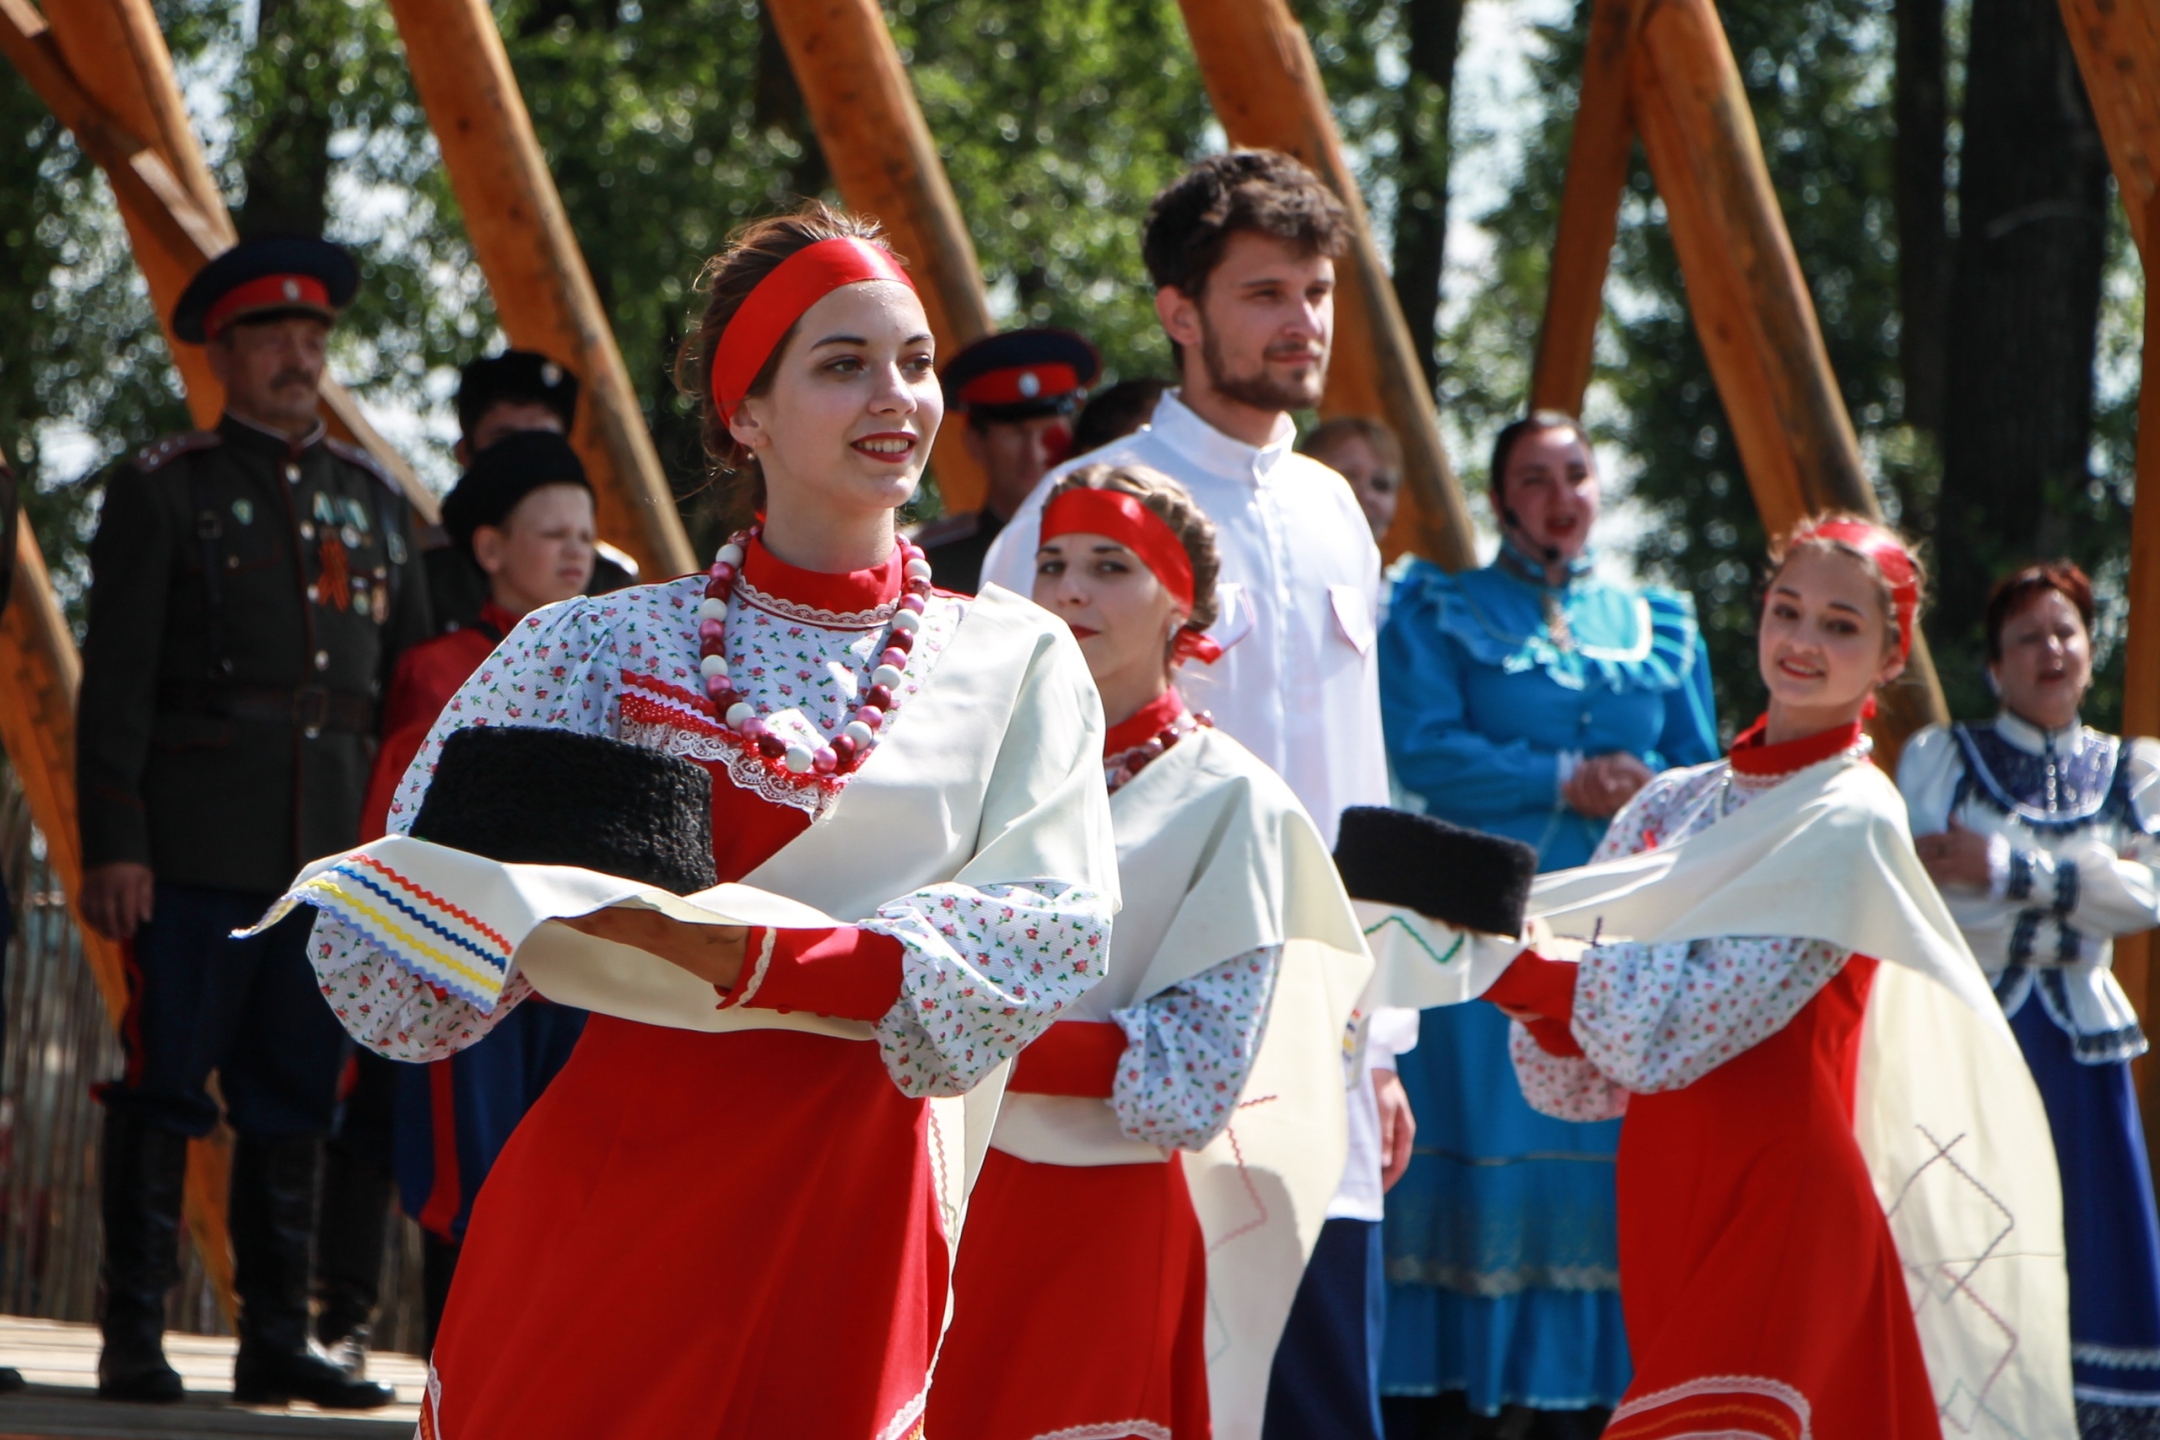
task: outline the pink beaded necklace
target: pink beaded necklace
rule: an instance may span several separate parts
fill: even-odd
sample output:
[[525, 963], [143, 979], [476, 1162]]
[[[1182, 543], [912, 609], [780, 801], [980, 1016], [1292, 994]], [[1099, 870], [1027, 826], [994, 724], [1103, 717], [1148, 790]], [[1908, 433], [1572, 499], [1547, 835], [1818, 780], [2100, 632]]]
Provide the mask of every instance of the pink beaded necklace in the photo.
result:
[[761, 527], [753, 526], [732, 536], [717, 552], [697, 614], [702, 672], [706, 694], [724, 727], [723, 734], [747, 752], [754, 749], [771, 768], [797, 780], [825, 779], [854, 771], [864, 763], [889, 715], [893, 712], [931, 589], [931, 568], [922, 549], [904, 537], [896, 539], [903, 558], [903, 588], [867, 691], [842, 730], [819, 747], [784, 740], [774, 733], [729, 678], [724, 637], [728, 604], [751, 543]]

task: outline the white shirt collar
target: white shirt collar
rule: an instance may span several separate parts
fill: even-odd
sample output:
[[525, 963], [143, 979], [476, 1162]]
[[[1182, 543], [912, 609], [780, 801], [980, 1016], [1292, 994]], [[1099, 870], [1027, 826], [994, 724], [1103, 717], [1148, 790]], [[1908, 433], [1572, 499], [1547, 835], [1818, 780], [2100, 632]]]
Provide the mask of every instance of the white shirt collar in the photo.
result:
[[1198, 470], [1224, 478], [1255, 483], [1267, 480], [1277, 465], [1294, 450], [1296, 426], [1287, 413], [1280, 415], [1268, 444], [1256, 448], [1218, 430], [1182, 403], [1179, 390], [1171, 389], [1160, 398], [1149, 428], [1152, 434]]
[[2069, 725], [2053, 731], [2047, 731], [2005, 709], [1999, 713], [1995, 723], [1996, 732], [2018, 749], [2036, 755], [2044, 753], [2051, 741], [2058, 753], [2074, 756], [2082, 752], [2085, 732], [2081, 719], [2074, 719]]

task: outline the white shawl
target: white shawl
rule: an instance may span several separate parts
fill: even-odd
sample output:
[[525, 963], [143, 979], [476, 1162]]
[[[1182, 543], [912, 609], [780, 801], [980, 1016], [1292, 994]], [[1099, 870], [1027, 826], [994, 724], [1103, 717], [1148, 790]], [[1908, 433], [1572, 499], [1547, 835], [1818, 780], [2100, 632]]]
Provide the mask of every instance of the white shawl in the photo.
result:
[[[1342, 1173], [1347, 1151], [1345, 1035], [1371, 969], [1353, 912], [1318, 830], [1284, 782], [1229, 736], [1205, 728], [1188, 734], [1112, 796], [1123, 905], [1113, 929], [1109, 976], [1072, 1007], [1071, 1018], [1099, 1020], [1263, 945], [1283, 947], [1260, 1045], [1236, 1112], [1224, 1134], [1182, 1162], [1206, 1245], [1209, 1297], [1206, 1344], [1213, 1434], [1220, 1440], [1258, 1440], [1273, 1356], [1303, 1272]], [[991, 1144], [1029, 1162], [1080, 1166], [1163, 1162], [1167, 1152], [1123, 1135], [1108, 1101], [1008, 1093]]]
[[[2075, 1437], [2060, 1185], [2048, 1117], [2011, 1031], [1941, 897], [1914, 854], [1902, 797], [1877, 767], [1840, 758], [1809, 767], [1710, 827], [1669, 846], [1537, 878], [1529, 910], [1533, 921], [1564, 937], [1663, 942], [1730, 936], [1795, 936], [1816, 939], [1887, 962], [1874, 979], [1863, 1030], [1854, 1128], [1906, 1270], [1917, 1326], [1943, 1418], [1958, 1434], [2033, 1440]], [[1523, 948], [1522, 942], [1464, 935], [1385, 907], [1360, 906], [1387, 977], [1389, 1004], [1447, 1004], [1481, 995]]]

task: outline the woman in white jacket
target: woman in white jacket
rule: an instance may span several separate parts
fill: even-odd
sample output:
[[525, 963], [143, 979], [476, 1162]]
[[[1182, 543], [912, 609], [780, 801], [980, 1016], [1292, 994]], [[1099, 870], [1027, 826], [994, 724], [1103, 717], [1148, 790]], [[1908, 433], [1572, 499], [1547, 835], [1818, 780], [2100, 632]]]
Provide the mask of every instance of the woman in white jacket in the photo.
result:
[[2060, 562], [2026, 568], [1997, 585], [1986, 611], [1990, 680], [2004, 707], [1993, 722], [1928, 728], [1908, 742], [1898, 770], [1919, 852], [2007, 1013], [2047, 1108], [2064, 1183], [2075, 1388], [2081, 1433], [2087, 1437], [2160, 1435], [2160, 1229], [2130, 1062], [2149, 1048], [2132, 1006], [2111, 969], [2113, 937], [2159, 925], [2160, 741], [2111, 736], [2084, 726], [2078, 711], [2092, 680], [2093, 591], [2078, 567]]

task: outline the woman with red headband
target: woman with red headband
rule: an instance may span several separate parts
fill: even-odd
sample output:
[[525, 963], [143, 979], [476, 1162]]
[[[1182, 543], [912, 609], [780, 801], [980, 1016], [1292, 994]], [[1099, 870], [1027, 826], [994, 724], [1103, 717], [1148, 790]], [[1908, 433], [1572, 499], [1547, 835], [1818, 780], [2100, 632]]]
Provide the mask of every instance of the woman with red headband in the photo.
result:
[[1324, 841], [1284, 781], [1186, 707], [1170, 679], [1182, 661], [1210, 662], [1218, 565], [1212, 525], [1178, 483], [1144, 466], [1094, 465], [1062, 479], [1043, 507], [1034, 596], [1078, 637], [1111, 724], [1101, 761], [1111, 796], [1122, 896], [1108, 978], [1074, 1005], [1017, 1062], [970, 1211], [955, 1281], [956, 1318], [939, 1365], [928, 1434], [977, 1440], [1036, 1440], [1044, 1435], [1246, 1440], [1259, 1436], [1272, 1357], [1348, 1151], [1342, 1038], [1371, 965]]
[[[536, 725], [613, 738], [695, 761], [712, 774], [713, 871], [854, 922], [827, 929], [692, 930], [647, 911], [600, 910], [572, 927], [660, 956], [710, 984], [680, 1028], [617, 1017], [601, 995], [572, 1059], [511, 1138], [477, 1197], [434, 1356], [421, 1433], [450, 1440], [808, 1436], [887, 1440], [918, 1435], [945, 1316], [965, 1138], [934, 1102], [982, 1085], [1101, 977], [1117, 877], [1100, 775], [1101, 710], [1071, 634], [1022, 598], [997, 590], [970, 601], [937, 591], [920, 550], [895, 537], [894, 510], [913, 494], [943, 413], [930, 329], [915, 290], [872, 224], [817, 206], [748, 226], [707, 269], [708, 309], [684, 357], [700, 378], [708, 453], [747, 519], [705, 573], [548, 607], [526, 617], [450, 703], [401, 784], [389, 828], [409, 831], [447, 735], [469, 725]], [[491, 1009], [431, 986], [333, 905], [318, 920], [312, 952], [327, 996], [362, 1043], [400, 1060], [433, 1061], [478, 1038], [531, 988], [515, 967]]]
[[1605, 1431], [1608, 1440], [1666, 1440], [1700, 1435], [1932, 1440], [1940, 1434], [2073, 1435], [2059, 1191], [2041, 1104], [1978, 967], [1915, 854], [1895, 787], [1872, 763], [1862, 726], [1877, 690], [1906, 669], [1921, 599], [1921, 567], [1898, 537], [1873, 522], [1834, 515], [1802, 524], [1776, 548], [1758, 636], [1768, 710], [1721, 761], [1660, 775], [1620, 813], [1590, 866], [1543, 876], [1532, 890], [1533, 944], [1482, 994], [1515, 1018], [1511, 1048], [1526, 1099], [1547, 1114], [1584, 1121], [1625, 1115], [1617, 1164], [1622, 1297], [1636, 1376]]

